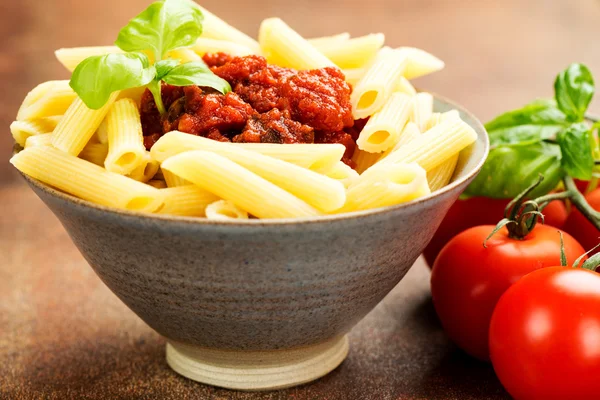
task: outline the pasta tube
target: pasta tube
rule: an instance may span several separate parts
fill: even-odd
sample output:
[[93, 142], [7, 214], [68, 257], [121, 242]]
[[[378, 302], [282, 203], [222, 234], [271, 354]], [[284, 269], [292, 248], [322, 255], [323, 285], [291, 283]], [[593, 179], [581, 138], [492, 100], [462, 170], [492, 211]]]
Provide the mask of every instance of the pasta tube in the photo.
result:
[[378, 161], [380, 161], [386, 157], [391, 153], [397, 150], [408, 143], [421, 135], [421, 133], [417, 126], [414, 122], [408, 122], [401, 134], [397, 142], [393, 148], [389, 149], [381, 155]]
[[451, 110], [443, 113], [432, 113], [425, 127], [425, 130], [428, 130], [436, 126], [442, 122], [450, 120], [460, 120], [460, 113], [456, 110]]
[[69, 85], [69, 81], [51, 81], [40, 84], [29, 93], [24, 100], [18, 112], [17, 117], [17, 121], [32, 120], [52, 116], [63, 115], [71, 105], [77, 97], [74, 91]]
[[370, 118], [361, 132], [357, 141], [358, 148], [365, 151], [373, 153], [380, 153], [392, 147], [397, 142], [402, 131], [409, 119], [412, 111], [413, 105], [409, 96], [401, 93], [393, 93], [382, 109]]
[[241, 44], [250, 48], [256, 54], [261, 54], [261, 49], [259, 44], [254, 39], [235, 28], [224, 21], [204, 8], [200, 6], [204, 17], [202, 38], [208, 38], [228, 41]]
[[10, 126], [10, 130], [14, 140], [18, 144], [22, 147], [24, 147], [28, 138], [35, 136], [52, 132], [56, 126], [56, 120], [51, 118], [42, 118], [42, 119], [23, 121], [14, 121]]
[[355, 119], [361, 119], [374, 114], [382, 108], [388, 101], [394, 89], [393, 83], [398, 81], [405, 69], [407, 62], [406, 55], [396, 50], [386, 47], [378, 52], [378, 56], [362, 78], [356, 85], [351, 97], [352, 106]]
[[368, 175], [362, 175], [351, 185], [347, 192], [347, 203], [339, 212], [344, 212], [362, 210], [390, 206], [413, 200], [431, 193], [427, 184], [426, 174], [425, 170], [416, 164], [410, 164], [398, 163], [400, 164], [386, 165], [382, 166], [376, 165], [370, 169], [371, 173]]
[[450, 181], [453, 175], [459, 158], [459, 154], [458, 153], [448, 159], [438, 166], [427, 172], [427, 178], [431, 191], [434, 192], [446, 186]]
[[[340, 160], [326, 175], [326, 176], [339, 181], [347, 188], [359, 177], [359, 173], [346, 164]], [[371, 152], [366, 154], [372, 154]]]
[[108, 153], [108, 145], [101, 143], [95, 143], [89, 142], [79, 154], [79, 158], [83, 159], [97, 165], [104, 167], [104, 163]]
[[72, 73], [82, 61], [89, 57], [102, 55], [116, 53], [123, 53], [123, 51], [116, 46], [97, 46], [93, 47], [63, 48], [55, 51], [55, 55], [59, 62]]
[[[104, 165], [107, 170], [113, 172], [126, 175], [139, 168], [143, 171], [148, 163], [146, 159], [146, 150], [143, 141], [143, 134], [139, 111], [137, 106], [133, 100], [129, 99], [123, 99], [115, 102], [109, 110], [105, 118], [108, 143], [108, 153]], [[137, 176], [144, 175], [138, 172]]]
[[50, 146], [52, 141], [52, 134], [50, 133], [44, 133], [46, 134], [41, 134], [28, 137], [25, 143], [24, 149], [25, 148], [27, 148], [39, 146]]
[[155, 179], [148, 181], [147, 184], [155, 188], [159, 189], [163, 189], [167, 188], [166, 182], [162, 180], [156, 179]]
[[350, 33], [346, 32], [339, 34], [308, 39], [309, 44], [310, 43], [318, 49], [323, 46], [327, 47], [335, 44], [339, 44], [344, 42], [350, 39]]
[[190, 216], [201, 217], [205, 216], [205, 210], [207, 206], [220, 199], [212, 193], [191, 184], [185, 186], [163, 189], [160, 190], [164, 195], [165, 203], [164, 207], [158, 213], [165, 214], [183, 216]]
[[164, 202], [161, 191], [144, 184], [117, 174], [112, 173], [98, 166], [50, 146], [39, 146], [26, 149], [13, 156], [10, 161], [18, 170], [33, 178], [83, 199], [102, 205], [137, 211], [154, 212], [163, 206]]
[[108, 112], [119, 93], [115, 91], [103, 107], [98, 110], [89, 109], [80, 98], [76, 98], [72, 105], [68, 109], [53, 133], [53, 140], [52, 145], [58, 149], [73, 155], [78, 155], [88, 142], [96, 131]]
[[143, 182], [147, 182], [154, 178], [160, 167], [160, 165], [157, 161], [152, 158], [148, 152], [145, 152], [143, 156], [142, 161], [131, 173], [127, 174], [127, 176], [137, 181]]
[[416, 123], [420, 131], [425, 131], [432, 114], [433, 114], [433, 96], [428, 93], [422, 92], [415, 95], [412, 100], [413, 104], [412, 111], [411, 120]]
[[[345, 191], [342, 183], [315, 172], [281, 160], [248, 150], [233, 146], [229, 143], [224, 143], [201, 137], [197, 137], [198, 149], [213, 152], [227, 158], [272, 183], [278, 186], [318, 209], [326, 212], [341, 208], [345, 202]], [[170, 132], [160, 138], [153, 148], [159, 145], [159, 148], [168, 147], [170, 142], [177, 141], [180, 136], [188, 134], [178, 132]]]
[[166, 171], [162, 171], [164, 179], [167, 185], [167, 187], [176, 187], [190, 185], [191, 183], [185, 180], [169, 171], [164, 170]]
[[385, 35], [381, 33], [376, 33], [354, 38], [348, 40], [336, 42], [317, 42], [317, 44], [312, 43], [318, 50], [339, 67], [343, 69], [359, 68], [369, 64], [383, 46], [385, 39]]
[[382, 153], [373, 153], [358, 149], [356, 149], [353, 155], [352, 159], [356, 164], [356, 172], [360, 174], [369, 168], [377, 162], [381, 158]]
[[[261, 154], [279, 159], [321, 173], [325, 173], [341, 160], [346, 148], [340, 144], [287, 144], [255, 143], [230, 143], [229, 145], [256, 152]], [[205, 140], [196, 136], [178, 132], [170, 132], [162, 137], [151, 149], [151, 154], [154, 159], [161, 162], [174, 155], [191, 150], [200, 150], [205, 148]]]
[[244, 219], [248, 219], [249, 217], [248, 213], [244, 210], [240, 208], [230, 201], [226, 200], [219, 200], [215, 202], [210, 204], [206, 208], [205, 213], [207, 218], [211, 220], [223, 220]]
[[317, 210], [301, 200], [265, 179], [251, 172], [247, 169], [224, 157], [210, 152], [202, 151], [189, 151], [167, 159], [162, 165], [163, 170], [168, 170], [202, 188], [226, 200], [230, 201], [258, 218], [288, 218], [316, 216], [320, 214]]
[[182, 63], [195, 62], [202, 62], [202, 58], [192, 49], [188, 48], [181, 48], [179, 49], [171, 50], [168, 55], [168, 57], [174, 59], [178, 60]]
[[394, 91], [406, 94], [410, 96], [413, 96], [417, 94], [416, 90], [410, 82], [403, 76], [401, 76], [398, 80], [395, 86]]
[[326, 67], [333, 67], [336, 65], [295, 31], [279, 18], [270, 18], [263, 21], [260, 28], [259, 35], [259, 42], [263, 53], [269, 62], [286, 67], [290, 67], [301, 70], [305, 70], [316, 69]]
[[401, 47], [397, 50], [408, 58], [408, 63], [404, 72], [403, 76], [408, 79], [412, 79], [432, 73], [443, 69], [445, 65], [444, 62], [426, 51], [417, 48], [409, 47]]
[[350, 85], [355, 86], [365, 74], [367, 70], [367, 68], [357, 68], [353, 69], [344, 69], [342, 72], [344, 73], [346, 80]]
[[257, 49], [238, 43], [230, 41], [213, 39], [200, 37], [192, 48], [197, 54], [202, 55], [209, 53], [214, 53], [221, 52], [229, 54], [233, 56], [245, 56], [255, 54], [257, 54]]

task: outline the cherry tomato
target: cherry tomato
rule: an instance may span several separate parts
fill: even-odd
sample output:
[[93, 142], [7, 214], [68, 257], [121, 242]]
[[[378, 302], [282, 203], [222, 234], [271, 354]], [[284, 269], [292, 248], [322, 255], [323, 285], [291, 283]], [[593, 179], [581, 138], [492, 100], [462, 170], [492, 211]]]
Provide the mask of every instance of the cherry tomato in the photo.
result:
[[[573, 210], [569, 216], [565, 225], [565, 230], [578, 240], [586, 250], [590, 250], [597, 245], [599, 241], [600, 233], [591, 222], [590, 222], [576, 209]], [[600, 189], [597, 189], [586, 195], [586, 199], [592, 208], [600, 212]], [[599, 251], [597, 250], [592, 253], [593, 255]]]
[[[505, 208], [511, 199], [493, 199], [482, 197], [475, 197], [464, 200], [458, 200], [451, 208], [429, 244], [425, 249], [423, 254], [429, 266], [433, 266], [435, 260], [441, 250], [454, 236], [467, 229], [475, 226], [492, 224], [496, 224], [503, 217]], [[565, 206], [563, 202], [558, 200], [552, 202], [544, 209], [543, 213], [545, 217], [545, 224], [561, 229], [567, 219], [568, 214]]]
[[[435, 262], [432, 272], [431, 281], [432, 296], [437, 313], [448, 336], [460, 347], [472, 356], [484, 360], [489, 360], [488, 339], [489, 323], [495, 306], [501, 295], [513, 284], [525, 275], [537, 269], [560, 264], [560, 237], [556, 228], [538, 224], [523, 240], [509, 238], [507, 229], [503, 228], [487, 242], [487, 248], [482, 247], [484, 240], [495, 227], [490, 225], [471, 228], [459, 234], [446, 245]], [[564, 234], [564, 246], [568, 261], [572, 263], [585, 252], [580, 244], [568, 234]]]
[[508, 289], [498, 302], [491, 321], [489, 341], [492, 363], [499, 379], [510, 394], [517, 400], [596, 400], [600, 398], [600, 311], [600, 274], [588, 270], [559, 267], [553, 267], [533, 272]]

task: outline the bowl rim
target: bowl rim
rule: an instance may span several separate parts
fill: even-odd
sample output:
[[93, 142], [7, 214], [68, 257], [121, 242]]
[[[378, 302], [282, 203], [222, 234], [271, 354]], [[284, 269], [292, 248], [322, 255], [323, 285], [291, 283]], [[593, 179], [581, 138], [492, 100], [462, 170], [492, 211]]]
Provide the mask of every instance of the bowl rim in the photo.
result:
[[[331, 214], [319, 216], [292, 218], [234, 220], [211, 220], [204, 218], [189, 216], [181, 216], [133, 211], [101, 205], [82, 199], [54, 188], [36, 179], [21, 173], [25, 180], [39, 189], [52, 196], [79, 206], [101, 212], [133, 218], [179, 223], [214, 226], [236, 226], [240, 227], [315, 224], [354, 219], [389, 213], [400, 209], [411, 208], [431, 202], [447, 193], [452, 191], [467, 181], [471, 180], [479, 172], [487, 158], [490, 148], [489, 136], [482, 122], [463, 106], [433, 92], [427, 91], [435, 98], [453, 107], [469, 117], [475, 123], [473, 127], [478, 133], [478, 139], [482, 132], [484, 149], [478, 162], [465, 176], [428, 195], [409, 202], [396, 205], [365, 210], [336, 214]], [[19, 147], [15, 143], [15, 148]]]

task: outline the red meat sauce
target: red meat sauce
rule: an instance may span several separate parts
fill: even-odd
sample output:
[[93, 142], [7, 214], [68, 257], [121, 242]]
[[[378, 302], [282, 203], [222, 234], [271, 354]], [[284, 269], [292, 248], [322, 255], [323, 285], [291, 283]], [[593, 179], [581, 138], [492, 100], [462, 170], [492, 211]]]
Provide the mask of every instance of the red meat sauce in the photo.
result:
[[233, 91], [223, 95], [209, 88], [201, 88], [197, 86], [178, 87], [162, 84], [162, 99], [168, 112], [161, 118], [149, 89], [144, 92], [141, 103], [141, 116], [146, 148], [150, 148], [164, 133], [175, 130], [226, 142], [269, 143], [291, 144], [296, 143], [342, 143], [346, 148], [343, 161], [352, 166], [351, 158], [356, 146], [356, 139], [365, 123], [353, 120], [350, 101], [351, 87], [340, 70], [331, 67], [307, 71], [302, 71], [270, 65], [260, 56], [233, 57], [223, 53], [206, 54], [203, 59], [213, 72], [230, 83]]

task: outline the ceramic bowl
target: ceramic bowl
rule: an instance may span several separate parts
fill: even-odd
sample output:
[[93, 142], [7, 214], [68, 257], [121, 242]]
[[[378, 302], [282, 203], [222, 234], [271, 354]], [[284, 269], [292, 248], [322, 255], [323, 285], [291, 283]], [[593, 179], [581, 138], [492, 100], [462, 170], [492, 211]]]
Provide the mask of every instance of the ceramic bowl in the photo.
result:
[[255, 220], [240, 222], [217, 222], [192, 218], [143, 214], [112, 209], [81, 200], [27, 177], [27, 182], [59, 219], [82, 254], [105, 284], [132, 310], [151, 327], [167, 339], [167, 361], [176, 372], [198, 381], [231, 389], [258, 390], [288, 387], [314, 380], [336, 368], [346, 357], [348, 350], [347, 334], [404, 276], [426, 246], [451, 205], [476, 175], [488, 154], [488, 139], [484, 128], [478, 120], [459, 106], [436, 96], [435, 111], [460, 110], [462, 118], [476, 130], [479, 139], [462, 153], [453, 181], [446, 187], [422, 199], [398, 206], [326, 217], [282, 220]]

